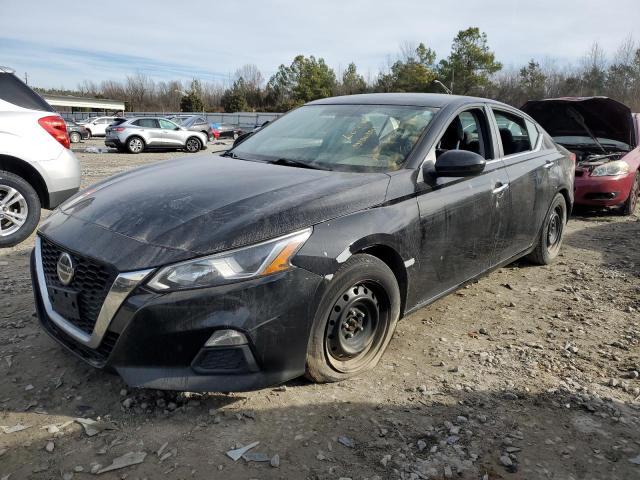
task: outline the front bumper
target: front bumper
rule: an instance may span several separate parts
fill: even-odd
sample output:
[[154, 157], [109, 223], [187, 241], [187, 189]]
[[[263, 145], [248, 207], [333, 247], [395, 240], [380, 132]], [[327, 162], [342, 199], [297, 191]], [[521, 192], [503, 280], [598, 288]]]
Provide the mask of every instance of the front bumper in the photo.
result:
[[[92, 348], [76, 340], [62, 329], [47, 312], [43, 300], [34, 250], [31, 261], [31, 273], [38, 317], [44, 329], [68, 350], [95, 367], [115, 369], [129, 386], [184, 391], [247, 391], [283, 382], [304, 374], [308, 338], [316, 308], [317, 291], [323, 278], [299, 268], [269, 277], [224, 286], [161, 294], [152, 291], [142, 284], [133, 290], [113, 315], [99, 344]], [[250, 343], [244, 346], [224, 347], [203, 347], [215, 330], [231, 328], [243, 332]]]
[[588, 172], [581, 172], [581, 176], [576, 175], [575, 180], [575, 204], [579, 205], [608, 207], [622, 204], [627, 200], [631, 190], [635, 176], [635, 171], [629, 174], [614, 176], [592, 177], [588, 175]]

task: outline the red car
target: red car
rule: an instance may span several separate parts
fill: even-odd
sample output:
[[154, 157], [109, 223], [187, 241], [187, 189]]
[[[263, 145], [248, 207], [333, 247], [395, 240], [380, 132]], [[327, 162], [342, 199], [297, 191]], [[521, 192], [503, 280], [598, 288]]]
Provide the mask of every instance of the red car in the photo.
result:
[[568, 97], [527, 102], [521, 109], [531, 116], [560, 144], [576, 155], [575, 191], [575, 205], [610, 207], [618, 207], [621, 213], [629, 215], [635, 211], [640, 191], [640, 114], [632, 114], [629, 108], [614, 100], [604, 97]]

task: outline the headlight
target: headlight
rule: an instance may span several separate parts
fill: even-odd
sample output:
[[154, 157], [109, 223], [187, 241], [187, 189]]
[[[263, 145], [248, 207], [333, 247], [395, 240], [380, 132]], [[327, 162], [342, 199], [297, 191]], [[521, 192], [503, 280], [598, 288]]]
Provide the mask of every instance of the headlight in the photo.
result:
[[290, 260], [309, 237], [312, 232], [312, 228], [307, 229], [254, 245], [172, 265], [163, 268], [147, 283], [151, 288], [160, 291], [186, 289], [225, 284], [268, 275], [287, 270], [291, 267]]
[[597, 167], [592, 171], [591, 176], [613, 176], [618, 175], [625, 174], [629, 172], [629, 166], [626, 162], [622, 161], [614, 161], [601, 165]]

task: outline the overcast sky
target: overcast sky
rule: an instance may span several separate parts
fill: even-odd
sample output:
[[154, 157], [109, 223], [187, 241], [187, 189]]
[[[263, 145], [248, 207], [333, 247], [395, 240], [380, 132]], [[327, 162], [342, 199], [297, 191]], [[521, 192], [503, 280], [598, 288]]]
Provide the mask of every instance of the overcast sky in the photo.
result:
[[454, 34], [469, 26], [477, 26], [487, 33], [490, 45], [505, 66], [519, 65], [531, 58], [554, 58], [560, 64], [578, 61], [596, 40], [608, 54], [613, 54], [621, 42], [635, 31], [640, 41], [640, 0], [459, 0], [455, 1], [399, 0], [248, 0], [241, 1], [147, 0], [80, 2], [40, 0], [0, 0], [0, 64], [13, 67], [22, 78], [27, 71], [30, 85], [74, 88], [85, 79], [97, 81], [109, 79], [122, 80], [128, 74], [142, 72], [157, 80], [198, 78], [208, 81], [228, 81], [235, 69], [247, 63], [256, 64], [267, 78], [283, 63], [289, 63], [296, 54], [322, 56], [337, 72], [353, 60], [362, 73], [375, 75], [405, 42], [422, 42], [434, 49], [440, 59], [448, 54]]

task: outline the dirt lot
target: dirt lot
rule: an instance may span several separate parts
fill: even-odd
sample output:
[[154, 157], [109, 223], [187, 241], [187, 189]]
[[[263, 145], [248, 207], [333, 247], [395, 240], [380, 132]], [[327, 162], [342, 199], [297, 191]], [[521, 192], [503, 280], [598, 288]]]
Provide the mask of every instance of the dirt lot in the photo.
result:
[[[441, 479], [640, 479], [640, 222], [637, 216], [627, 217], [584, 211], [570, 222], [561, 257], [551, 267], [534, 267], [524, 263], [508, 266], [400, 321], [395, 337], [377, 369], [359, 378], [342, 384], [314, 385], [298, 379], [280, 387], [251, 393], [195, 395], [129, 390], [118, 377], [90, 368], [58, 347], [36, 324], [27, 263], [34, 239], [0, 254], [0, 427], [0, 479], [85, 479], [128, 452], [142, 452], [140, 464], [101, 474], [100, 478], [237, 479]], [[104, 177], [149, 162], [183, 154], [151, 153], [139, 155], [80, 153], [87, 145], [101, 146], [101, 142], [93, 141], [78, 145], [85, 186]], [[258, 441], [247, 459], [230, 460], [225, 451]], [[88, 418], [99, 421], [91, 437], [75, 419]]]

